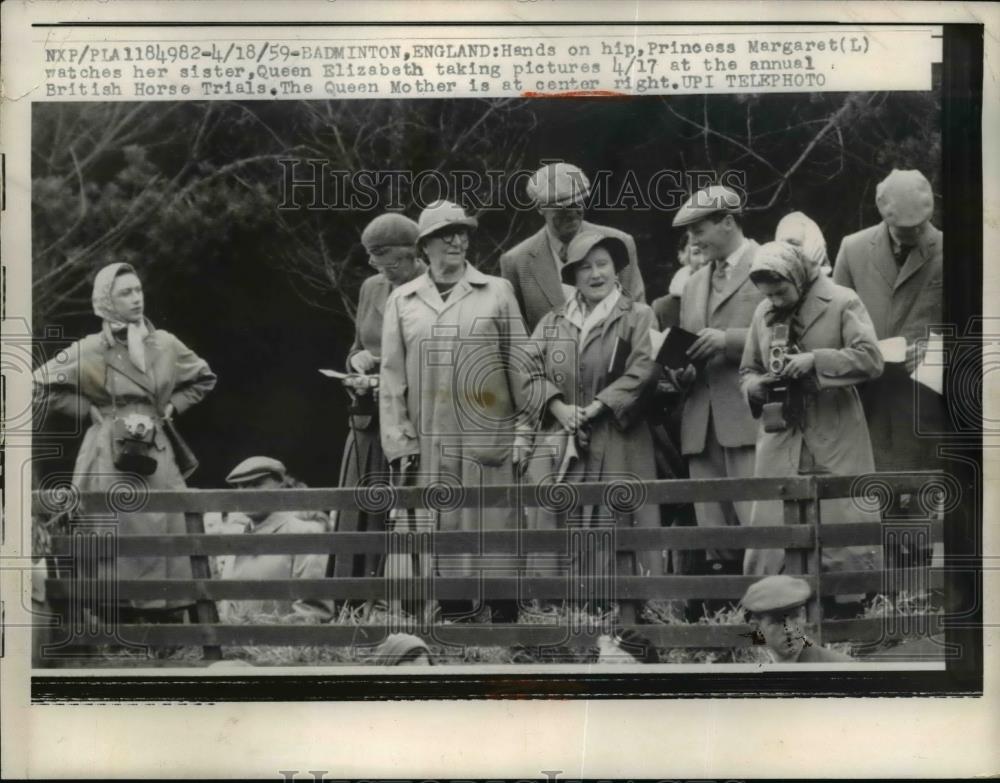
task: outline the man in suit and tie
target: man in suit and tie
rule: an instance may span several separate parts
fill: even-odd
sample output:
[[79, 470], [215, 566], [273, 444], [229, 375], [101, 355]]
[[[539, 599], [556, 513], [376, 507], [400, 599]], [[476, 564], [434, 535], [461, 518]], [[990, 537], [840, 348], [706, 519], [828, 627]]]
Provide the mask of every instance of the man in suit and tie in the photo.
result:
[[[740, 388], [739, 369], [746, 337], [755, 309], [763, 297], [748, 276], [758, 244], [743, 235], [741, 198], [735, 191], [719, 185], [696, 192], [682, 207], [673, 220], [673, 226], [687, 229], [692, 246], [699, 248], [707, 262], [690, 276], [681, 298], [680, 327], [699, 336], [688, 352], [692, 362], [679, 379], [688, 386], [681, 424], [681, 451], [687, 457], [691, 479], [736, 477], [747, 478], [754, 476], [754, 456], [758, 425]], [[749, 525], [752, 502], [695, 503], [697, 525], [708, 527]], [[709, 573], [742, 573], [742, 550], [720, 549], [706, 552]]]
[[[937, 460], [935, 441], [919, 437], [918, 431], [942, 432], [944, 422], [942, 397], [914, 383], [908, 376], [922, 357], [928, 327], [943, 322], [942, 260], [943, 234], [929, 222], [935, 205], [932, 188], [922, 173], [915, 170], [894, 170], [876, 188], [876, 203], [884, 222], [843, 238], [834, 268], [833, 281], [856, 291], [870, 314], [878, 339], [904, 336], [908, 347], [906, 364], [886, 364], [882, 377], [865, 385], [862, 394], [878, 471], [933, 469]], [[914, 404], [919, 395], [919, 408]]]
[[560, 270], [566, 261], [566, 249], [574, 237], [581, 232], [595, 232], [621, 239], [628, 249], [629, 265], [620, 273], [619, 280], [626, 293], [635, 301], [644, 302], [644, 285], [638, 265], [635, 241], [631, 235], [614, 228], [593, 224], [583, 220], [584, 206], [590, 190], [590, 183], [583, 171], [570, 163], [558, 162], [541, 167], [528, 181], [527, 191], [545, 222], [542, 228], [507, 252], [500, 258], [501, 276], [511, 282], [528, 329], [532, 331], [546, 313], [565, 302], [567, 298], [566, 287], [561, 282]]

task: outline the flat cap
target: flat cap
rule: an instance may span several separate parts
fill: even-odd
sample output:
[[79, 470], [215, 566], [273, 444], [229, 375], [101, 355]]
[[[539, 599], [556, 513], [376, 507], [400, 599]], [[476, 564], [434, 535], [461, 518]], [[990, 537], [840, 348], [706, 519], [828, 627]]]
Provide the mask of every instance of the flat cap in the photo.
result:
[[419, 217], [417, 239], [423, 239], [443, 229], [454, 226], [463, 226], [469, 229], [475, 229], [478, 224], [475, 218], [468, 217], [461, 206], [445, 200], [441, 200], [431, 204], [422, 211]]
[[567, 261], [561, 269], [562, 282], [570, 285], [574, 285], [576, 268], [580, 265], [592, 249], [599, 246], [606, 248], [611, 256], [614, 264], [616, 273], [619, 273], [629, 265], [628, 250], [624, 242], [619, 238], [596, 232], [590, 231], [577, 234], [569, 244], [567, 248]]
[[933, 213], [934, 201], [931, 185], [924, 175], [919, 170], [902, 170], [894, 169], [876, 188], [876, 204], [885, 222], [891, 226], [904, 227], [918, 226], [930, 219]]
[[809, 599], [812, 593], [811, 588], [805, 580], [786, 575], [775, 575], [766, 577], [756, 582], [748, 588], [741, 601], [742, 606], [749, 611], [754, 613], [771, 612], [794, 609], [805, 604]]
[[361, 241], [367, 252], [377, 254], [388, 247], [407, 246], [411, 247], [415, 245], [418, 234], [418, 226], [414, 221], [399, 213], [385, 213], [373, 219], [362, 232]]
[[695, 192], [682, 206], [673, 219], [672, 223], [673, 227], [679, 227], [691, 225], [705, 218], [717, 213], [738, 214], [742, 213], [742, 202], [738, 193], [728, 187], [715, 185]]
[[575, 165], [563, 162], [556, 162], [544, 166], [535, 172], [528, 181], [526, 188], [528, 195], [538, 206], [547, 207], [582, 205], [590, 193], [590, 182], [582, 170]]
[[263, 456], [255, 456], [247, 459], [238, 464], [227, 476], [225, 480], [230, 484], [237, 485], [260, 478], [267, 475], [272, 475], [279, 479], [284, 479], [286, 475], [286, 467], [278, 460]]

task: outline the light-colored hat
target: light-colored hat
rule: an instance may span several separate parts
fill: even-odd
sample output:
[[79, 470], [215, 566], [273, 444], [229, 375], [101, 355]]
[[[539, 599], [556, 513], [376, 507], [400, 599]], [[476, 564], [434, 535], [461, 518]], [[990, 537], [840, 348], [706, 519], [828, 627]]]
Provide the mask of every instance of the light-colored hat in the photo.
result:
[[715, 185], [695, 192], [682, 206], [673, 219], [672, 223], [673, 227], [679, 227], [691, 225], [716, 213], [741, 214], [742, 210], [742, 201], [740, 195], [733, 190], [724, 186]]
[[893, 227], [909, 227], [921, 225], [932, 217], [934, 206], [934, 198], [930, 183], [919, 170], [902, 170], [894, 169], [876, 188], [876, 204], [885, 222]]
[[794, 609], [805, 604], [811, 596], [812, 592], [810, 585], [805, 580], [786, 575], [775, 575], [766, 577], [756, 582], [748, 588], [741, 601], [742, 606], [747, 610], [754, 613], [775, 612]]
[[582, 170], [575, 165], [563, 162], [556, 162], [542, 167], [531, 176], [526, 186], [527, 193], [537, 206], [550, 207], [582, 205], [590, 194], [590, 182]]
[[610, 254], [614, 263], [616, 273], [619, 273], [628, 266], [629, 262], [628, 250], [624, 242], [616, 237], [590, 231], [578, 234], [572, 239], [567, 247], [567, 261], [561, 269], [562, 282], [573, 286], [576, 269], [580, 265], [592, 249], [598, 246], [605, 247]]
[[272, 475], [280, 480], [286, 477], [286, 467], [278, 460], [263, 456], [255, 456], [247, 459], [238, 464], [226, 477], [226, 482], [232, 485], [238, 485], [252, 481], [268, 475]]
[[366, 250], [371, 254], [378, 254], [389, 247], [411, 247], [415, 245], [418, 234], [418, 226], [414, 221], [399, 213], [385, 213], [373, 219], [362, 232], [361, 241]]
[[445, 228], [456, 226], [463, 226], [470, 229], [475, 229], [478, 224], [475, 218], [468, 217], [462, 208], [456, 204], [445, 200], [441, 200], [431, 204], [420, 213], [418, 224], [418, 232], [417, 239], [423, 239]]

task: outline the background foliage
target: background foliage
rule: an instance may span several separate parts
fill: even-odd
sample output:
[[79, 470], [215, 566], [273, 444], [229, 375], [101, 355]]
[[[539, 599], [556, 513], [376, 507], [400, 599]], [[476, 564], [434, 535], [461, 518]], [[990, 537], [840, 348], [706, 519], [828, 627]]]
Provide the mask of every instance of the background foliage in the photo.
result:
[[[543, 160], [568, 159], [589, 173], [608, 171], [611, 194], [632, 178], [644, 186], [655, 171], [744, 172], [749, 208], [747, 234], [765, 242], [784, 213], [801, 209], [823, 226], [832, 258], [843, 236], [880, 220], [874, 205], [874, 186], [893, 168], [920, 168], [938, 192], [940, 176], [940, 98], [937, 90], [925, 93], [878, 93], [645, 97], [632, 99], [534, 99], [305, 102], [33, 103], [32, 196], [33, 325], [36, 336], [62, 332], [39, 342], [39, 359], [98, 327], [88, 304], [94, 272], [105, 264], [121, 259], [135, 264], [146, 286], [148, 314], [156, 325], [174, 332], [208, 361], [221, 378], [216, 391], [180, 423], [203, 465], [192, 484], [217, 487], [234, 463], [253, 453], [277, 456], [311, 486], [335, 486], [346, 427], [343, 391], [316, 373], [317, 368], [342, 365], [353, 331], [352, 320], [360, 282], [371, 273], [358, 239], [365, 224], [381, 210], [281, 209], [282, 159], [323, 159], [331, 170], [533, 171]], [[592, 209], [587, 218], [633, 233], [650, 298], [664, 294], [675, 265], [676, 232], [670, 228], [671, 211], [645, 208], [626, 200], [624, 209]], [[472, 252], [482, 270], [496, 272], [500, 254], [542, 225], [531, 211], [483, 210]], [[70, 466], [78, 444], [63, 441], [63, 455], [39, 462], [41, 472]], [[466, 204], [487, 203], [496, 181], [486, 181]]]

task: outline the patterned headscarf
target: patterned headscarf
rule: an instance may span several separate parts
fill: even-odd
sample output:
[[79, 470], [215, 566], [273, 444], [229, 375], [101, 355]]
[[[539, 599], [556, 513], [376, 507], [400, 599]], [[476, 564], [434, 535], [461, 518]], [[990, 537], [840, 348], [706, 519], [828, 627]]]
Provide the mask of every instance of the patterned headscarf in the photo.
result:
[[824, 265], [828, 263], [826, 243], [821, 230], [815, 222], [803, 213], [799, 212], [793, 212], [783, 218], [778, 224], [775, 234], [775, 241], [784, 241], [794, 246], [799, 251], [811, 279], [815, 279], [820, 273]]
[[134, 268], [126, 263], [113, 263], [102, 268], [95, 277], [92, 299], [94, 313], [103, 320], [102, 330], [110, 345], [115, 343], [114, 332], [127, 329], [127, 342], [129, 357], [132, 363], [142, 372], [146, 372], [145, 350], [143, 342], [149, 331], [145, 319], [139, 322], [124, 322], [120, 320], [112, 301], [111, 295], [115, 279], [119, 274], [130, 273], [135, 274]]
[[810, 268], [799, 249], [785, 241], [773, 241], [760, 246], [755, 254], [750, 273], [751, 278], [756, 284], [755, 275], [760, 272], [768, 272], [792, 283], [799, 294], [794, 304], [780, 308], [773, 306], [764, 318], [769, 327], [776, 322], [786, 320], [794, 325], [794, 319], [809, 290], [819, 275], [819, 268]]

